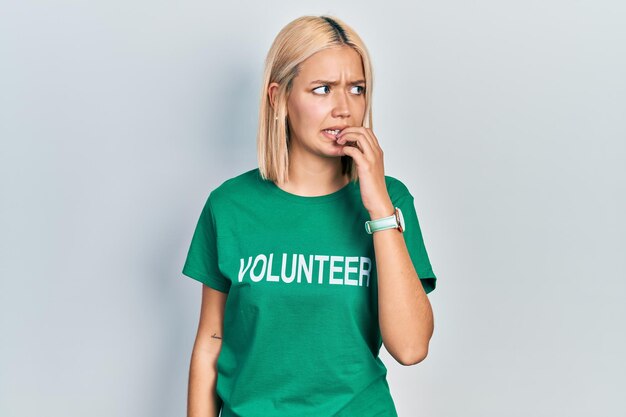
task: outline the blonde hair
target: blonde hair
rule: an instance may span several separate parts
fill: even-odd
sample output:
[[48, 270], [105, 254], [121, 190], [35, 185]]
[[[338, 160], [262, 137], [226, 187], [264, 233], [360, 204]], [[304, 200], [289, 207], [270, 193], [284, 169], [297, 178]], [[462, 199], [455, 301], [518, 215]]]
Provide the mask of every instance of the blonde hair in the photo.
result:
[[[298, 75], [301, 63], [314, 54], [325, 49], [341, 46], [350, 46], [361, 56], [365, 79], [365, 115], [362, 126], [372, 129], [372, 114], [371, 105], [373, 74], [369, 54], [363, 42], [354, 30], [336, 17], [322, 16], [302, 16], [287, 24], [277, 35], [266, 57], [261, 93], [257, 139], [257, 152], [260, 175], [265, 179], [281, 182], [288, 181], [289, 156], [288, 151], [289, 131], [287, 121], [287, 103], [294, 78]], [[353, 159], [345, 155], [341, 157], [342, 167], [342, 174], [347, 174], [352, 182], [359, 178]], [[279, 83], [279, 87], [274, 97], [274, 109], [268, 95], [268, 87], [273, 82]]]

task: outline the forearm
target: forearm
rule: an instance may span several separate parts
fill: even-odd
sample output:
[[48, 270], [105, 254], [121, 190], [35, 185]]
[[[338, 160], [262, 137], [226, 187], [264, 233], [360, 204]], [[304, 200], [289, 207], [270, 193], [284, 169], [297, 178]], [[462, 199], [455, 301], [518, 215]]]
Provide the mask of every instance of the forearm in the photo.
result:
[[[399, 362], [406, 365], [417, 363], [424, 359], [428, 350], [428, 345], [434, 329], [432, 308], [412, 263], [403, 235], [396, 229], [389, 229], [375, 232], [373, 236], [378, 282], [379, 323], [384, 344], [389, 353]], [[385, 217], [393, 213], [393, 206], [390, 205], [384, 209], [370, 213], [372, 219]]]
[[217, 395], [216, 391], [217, 377], [217, 357], [213, 354], [197, 346], [193, 349], [190, 366], [187, 411], [187, 417], [218, 417], [222, 405], [222, 401]]

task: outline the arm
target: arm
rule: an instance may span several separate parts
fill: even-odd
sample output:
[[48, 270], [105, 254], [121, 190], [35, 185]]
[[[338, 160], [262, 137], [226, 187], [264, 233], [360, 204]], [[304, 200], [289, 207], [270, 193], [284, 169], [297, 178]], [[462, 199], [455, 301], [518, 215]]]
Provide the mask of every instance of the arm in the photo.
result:
[[[431, 305], [412, 263], [402, 234], [396, 228], [374, 232], [373, 239], [376, 259], [378, 280], [379, 324], [384, 344], [389, 353], [400, 363], [404, 365], [411, 365], [421, 362], [427, 355], [429, 342], [432, 336], [434, 328], [433, 315]], [[388, 216], [394, 209], [390, 201], [384, 209], [370, 213], [372, 219]]]
[[[428, 350], [428, 345], [433, 332], [433, 315], [431, 306], [425, 291], [414, 267], [403, 235], [394, 228], [375, 232], [373, 237], [378, 283], [379, 326], [384, 345], [390, 354], [401, 364], [410, 365], [418, 363], [426, 357]], [[337, 136], [337, 143], [341, 145], [340, 154], [352, 157], [357, 166], [362, 201], [372, 220], [388, 216], [395, 211], [387, 189], [387, 181], [384, 174], [384, 155], [378, 141], [371, 128], [353, 126], [343, 129]], [[346, 146], [353, 143], [358, 146]]]
[[217, 359], [221, 350], [222, 342], [224, 310], [227, 294], [213, 289], [203, 284], [202, 289], [202, 300], [199, 324], [191, 358], [189, 378], [187, 417], [218, 417], [223, 402], [216, 394], [217, 372]]

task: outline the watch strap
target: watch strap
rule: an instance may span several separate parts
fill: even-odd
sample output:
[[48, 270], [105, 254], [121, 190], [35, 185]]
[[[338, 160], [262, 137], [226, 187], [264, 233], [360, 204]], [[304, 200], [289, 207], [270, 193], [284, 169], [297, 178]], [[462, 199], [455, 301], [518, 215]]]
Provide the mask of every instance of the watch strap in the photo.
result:
[[365, 222], [365, 228], [367, 233], [370, 234], [377, 231], [389, 229], [394, 228], [398, 228], [398, 220], [395, 213], [390, 216], [384, 217], [379, 219], [371, 220]]

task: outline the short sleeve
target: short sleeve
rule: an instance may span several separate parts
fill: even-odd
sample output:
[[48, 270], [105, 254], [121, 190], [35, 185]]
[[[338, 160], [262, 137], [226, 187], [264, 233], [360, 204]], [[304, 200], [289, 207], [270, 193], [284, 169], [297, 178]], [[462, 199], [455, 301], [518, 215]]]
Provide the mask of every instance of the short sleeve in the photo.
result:
[[413, 196], [409, 194], [405, 194], [396, 201], [395, 205], [401, 209], [405, 224], [405, 230], [403, 234], [408, 251], [413, 264], [424, 289], [427, 294], [433, 291], [436, 286], [436, 277], [430, 263], [420, 227], [414, 204], [414, 200]]
[[209, 196], [201, 213], [194, 232], [183, 269], [182, 273], [187, 276], [201, 282], [210, 287], [221, 292], [228, 293], [230, 288], [231, 283], [220, 271], [218, 267], [218, 258], [217, 241], [215, 221], [211, 204], [211, 197]]

